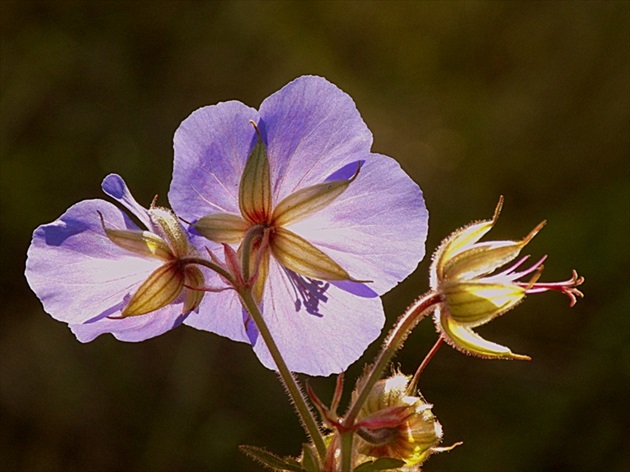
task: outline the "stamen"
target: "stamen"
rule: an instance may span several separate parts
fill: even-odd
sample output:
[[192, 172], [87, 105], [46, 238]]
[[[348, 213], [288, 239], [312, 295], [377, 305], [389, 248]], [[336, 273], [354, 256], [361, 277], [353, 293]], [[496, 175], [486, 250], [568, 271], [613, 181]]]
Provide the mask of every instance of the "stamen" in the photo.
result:
[[294, 291], [296, 298], [295, 306], [296, 312], [301, 310], [302, 304], [308, 313], [317, 316], [322, 316], [319, 312], [319, 302], [328, 302], [328, 298], [325, 294], [331, 284], [322, 281], [302, 276], [288, 269], [284, 268], [286, 274]]
[[[541, 272], [543, 267], [543, 262], [548, 258], [547, 254], [529, 268], [521, 272], [513, 272], [514, 280], [518, 279], [533, 272], [537, 271]], [[516, 268], [521, 263], [517, 263], [512, 269]], [[525, 256], [527, 257], [522, 260], [529, 258], [529, 256]]]
[[[570, 301], [570, 307], [573, 307], [577, 302], [577, 297], [581, 298], [584, 296], [582, 292], [576, 288], [584, 282], [584, 277], [578, 276], [577, 272], [573, 270], [571, 279], [559, 282], [543, 283], [534, 283], [527, 287], [526, 290], [528, 294], [535, 293], [540, 293], [548, 291], [557, 291], [569, 297]], [[523, 284], [519, 283], [517, 284], [523, 287]]]

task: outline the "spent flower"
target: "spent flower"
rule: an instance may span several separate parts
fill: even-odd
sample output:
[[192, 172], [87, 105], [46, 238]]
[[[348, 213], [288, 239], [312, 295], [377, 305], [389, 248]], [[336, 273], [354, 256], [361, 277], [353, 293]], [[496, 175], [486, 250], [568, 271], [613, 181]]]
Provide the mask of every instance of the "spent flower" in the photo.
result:
[[201, 269], [187, 261], [198, 253], [190, 243], [187, 234], [172, 211], [153, 205], [148, 210], [137, 203], [120, 176], [111, 173], [103, 180], [102, 190], [127, 209], [145, 229], [140, 228], [127, 213], [105, 200], [86, 200], [73, 205], [58, 219], [35, 229], [26, 264], [26, 278], [46, 310], [53, 318], [67, 323], [80, 341], [87, 342], [104, 333], [112, 333], [116, 338], [126, 341], [140, 341], [163, 333], [179, 325], [188, 314], [199, 308], [204, 292], [186, 288], [204, 285], [204, 275]]
[[[379, 334], [385, 321], [380, 297], [408, 275], [423, 257], [427, 226], [427, 214], [420, 189], [392, 158], [370, 152], [372, 137], [350, 97], [322, 77], [300, 77], [263, 101], [259, 111], [232, 100], [197, 110], [181, 124], [174, 137], [175, 162], [169, 199], [178, 215], [194, 224], [209, 252], [223, 251], [222, 245], [230, 245], [241, 259], [245, 282], [252, 284], [254, 298], [290, 370], [315, 375], [327, 375], [345, 370]], [[199, 313], [192, 313], [184, 323], [237, 340], [250, 343], [265, 367], [276, 368], [258, 330], [234, 290], [207, 295]], [[214, 287], [222, 282], [213, 276], [207, 282]]]
[[[584, 280], [575, 271], [569, 280], [553, 283], [538, 283], [546, 256], [525, 270], [516, 271], [530, 256], [522, 257], [506, 269], [496, 272], [499, 268], [515, 260], [523, 249], [544, 226], [544, 221], [535, 227], [526, 237], [519, 241], [478, 241], [496, 224], [503, 202], [501, 197], [492, 219], [478, 222], [457, 230], [444, 240], [434, 254], [430, 272], [431, 288], [440, 294], [442, 300], [435, 310], [434, 321], [442, 337], [455, 348], [478, 357], [529, 360], [528, 356], [515, 354], [508, 348], [484, 339], [471, 329], [490, 321], [511, 309], [523, 300], [527, 294], [537, 293], [553, 290], [563, 293], [570, 298], [572, 307], [582, 294], [577, 288]], [[521, 280], [529, 275], [529, 280]]]

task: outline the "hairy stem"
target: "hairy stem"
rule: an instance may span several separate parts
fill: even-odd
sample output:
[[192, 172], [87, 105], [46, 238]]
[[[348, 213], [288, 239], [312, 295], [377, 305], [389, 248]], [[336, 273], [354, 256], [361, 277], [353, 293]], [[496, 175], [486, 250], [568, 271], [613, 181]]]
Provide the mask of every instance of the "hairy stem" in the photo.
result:
[[352, 450], [354, 434], [354, 431], [350, 430], [340, 432], [340, 440], [341, 462], [341, 472], [349, 472], [353, 470], [353, 457]]
[[318, 452], [321, 461], [323, 464], [326, 454], [326, 448], [322, 433], [304, 396], [295, 378], [288, 368], [266, 324], [249, 288], [241, 289], [236, 288], [245, 307], [255, 323], [278, 369], [282, 381], [294, 404], [304, 428], [306, 432], [313, 442]]
[[424, 359], [418, 368], [407, 388], [407, 395], [412, 396], [416, 395], [417, 386], [420, 376], [430, 361], [434, 356], [437, 352], [441, 346], [443, 342], [443, 337], [439, 336], [436, 342]]
[[341, 440], [341, 472], [352, 472], [352, 445], [354, 432], [353, 427], [359, 413], [369, 394], [398, 349], [400, 349], [411, 331], [426, 315], [432, 311], [441, 300], [441, 296], [433, 291], [429, 291], [414, 302], [399, 319], [385, 340], [381, 351], [362, 383], [360, 391], [343, 421], [344, 431], [340, 432]]
[[356, 398], [344, 420], [344, 427], [351, 429], [361, 408], [375, 384], [381, 377], [386, 367], [389, 363], [397, 350], [401, 348], [409, 333], [424, 316], [434, 309], [441, 300], [440, 294], [430, 291], [416, 300], [399, 319], [396, 324], [392, 329], [384, 342], [383, 347], [375, 362], [371, 367], [362, 385], [360, 393]]

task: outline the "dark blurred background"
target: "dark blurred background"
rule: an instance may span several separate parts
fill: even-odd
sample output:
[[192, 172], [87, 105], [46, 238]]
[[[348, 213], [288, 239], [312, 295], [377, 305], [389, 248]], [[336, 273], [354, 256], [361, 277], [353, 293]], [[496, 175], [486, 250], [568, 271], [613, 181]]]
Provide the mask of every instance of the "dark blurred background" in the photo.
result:
[[[423, 189], [430, 213], [429, 254], [447, 233], [472, 220], [490, 217], [501, 193], [507, 202], [493, 238], [520, 238], [544, 218], [550, 223], [527, 248], [535, 256], [550, 254], [543, 280], [563, 280], [574, 267], [586, 277], [585, 296], [572, 310], [562, 295], [538, 295], [479, 331], [482, 335], [533, 357], [531, 362], [482, 361], [443, 348], [429, 366], [419, 385], [445, 429], [445, 445], [464, 440], [464, 446], [429, 459], [425, 471], [629, 471], [630, 327], [629, 255], [630, 227], [630, 2], [483, 2], [283, 2], [277, 1], [29, 2], [0, 1], [1, 35], [1, 244], [2, 278], [0, 470], [7, 471], [253, 471], [261, 469], [239, 453], [238, 444], [263, 446], [282, 455], [298, 454], [304, 436], [275, 375], [259, 364], [250, 347], [186, 327], [140, 344], [121, 343], [106, 335], [87, 345], [79, 344], [65, 326], [47, 315], [23, 278], [25, 255], [34, 227], [52, 221], [78, 200], [103, 197], [99, 182], [110, 172], [122, 173], [139, 201], [148, 204], [157, 192], [165, 205], [172, 167], [172, 136], [179, 123], [198, 107], [234, 98], [256, 108], [265, 97], [302, 74], [321, 74], [352, 96], [374, 136], [373, 150], [395, 157]], [[413, 275], [385, 297], [388, 327], [414, 298], [427, 289], [428, 255]], [[411, 375], [436, 338], [433, 326], [428, 320], [417, 328], [396, 360]], [[329, 400], [334, 378], [310, 381], [323, 398]], [[348, 373], [353, 380], [376, 350], [376, 345]]]

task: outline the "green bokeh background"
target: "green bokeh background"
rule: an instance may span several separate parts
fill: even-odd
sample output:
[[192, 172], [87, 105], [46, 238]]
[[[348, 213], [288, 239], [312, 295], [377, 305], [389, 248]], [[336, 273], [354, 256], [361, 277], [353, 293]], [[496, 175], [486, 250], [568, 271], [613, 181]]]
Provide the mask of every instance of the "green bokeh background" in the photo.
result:
[[[139, 344], [121, 343], [106, 335], [87, 345], [79, 344], [65, 326], [46, 315], [23, 278], [25, 255], [33, 228], [56, 218], [77, 200], [102, 197], [99, 182], [110, 172], [122, 173], [139, 201], [148, 204], [157, 192], [165, 205], [172, 166], [172, 136], [179, 123], [197, 107], [235, 98], [256, 108], [264, 98], [300, 74], [323, 75], [352, 96], [374, 136], [374, 151], [394, 156], [423, 189], [431, 217], [427, 253], [451, 231], [471, 220], [490, 217], [500, 193], [507, 199], [494, 238], [520, 238], [543, 218], [550, 222], [527, 248], [535, 256], [549, 254], [544, 280], [566, 279], [574, 267], [586, 277], [585, 298], [570, 310], [566, 298], [551, 293], [534, 297], [479, 332], [534, 359], [530, 362], [482, 361], [443, 348], [426, 371], [420, 385], [445, 429], [445, 444], [464, 441], [455, 451], [430, 458], [425, 471], [630, 471], [630, 342], [629, 250], [630, 232], [630, 2], [576, 2], [296, 2], [260, 1], [210, 2], [1, 2], [1, 199], [2, 323], [0, 335], [0, 470], [14, 471], [253, 471], [261, 469], [239, 453], [237, 444], [261, 445], [281, 454], [298, 454], [304, 435], [274, 374], [259, 365], [249, 346], [185, 327]], [[428, 255], [413, 275], [384, 298], [389, 326], [411, 300], [427, 288]], [[418, 326], [397, 359], [404, 372], [412, 373], [436, 338], [433, 326], [429, 321]], [[334, 378], [310, 381], [323, 398], [329, 399]], [[347, 377], [355, 379], [363, 363], [355, 364]], [[365, 362], [375, 354], [376, 344], [369, 348]]]

